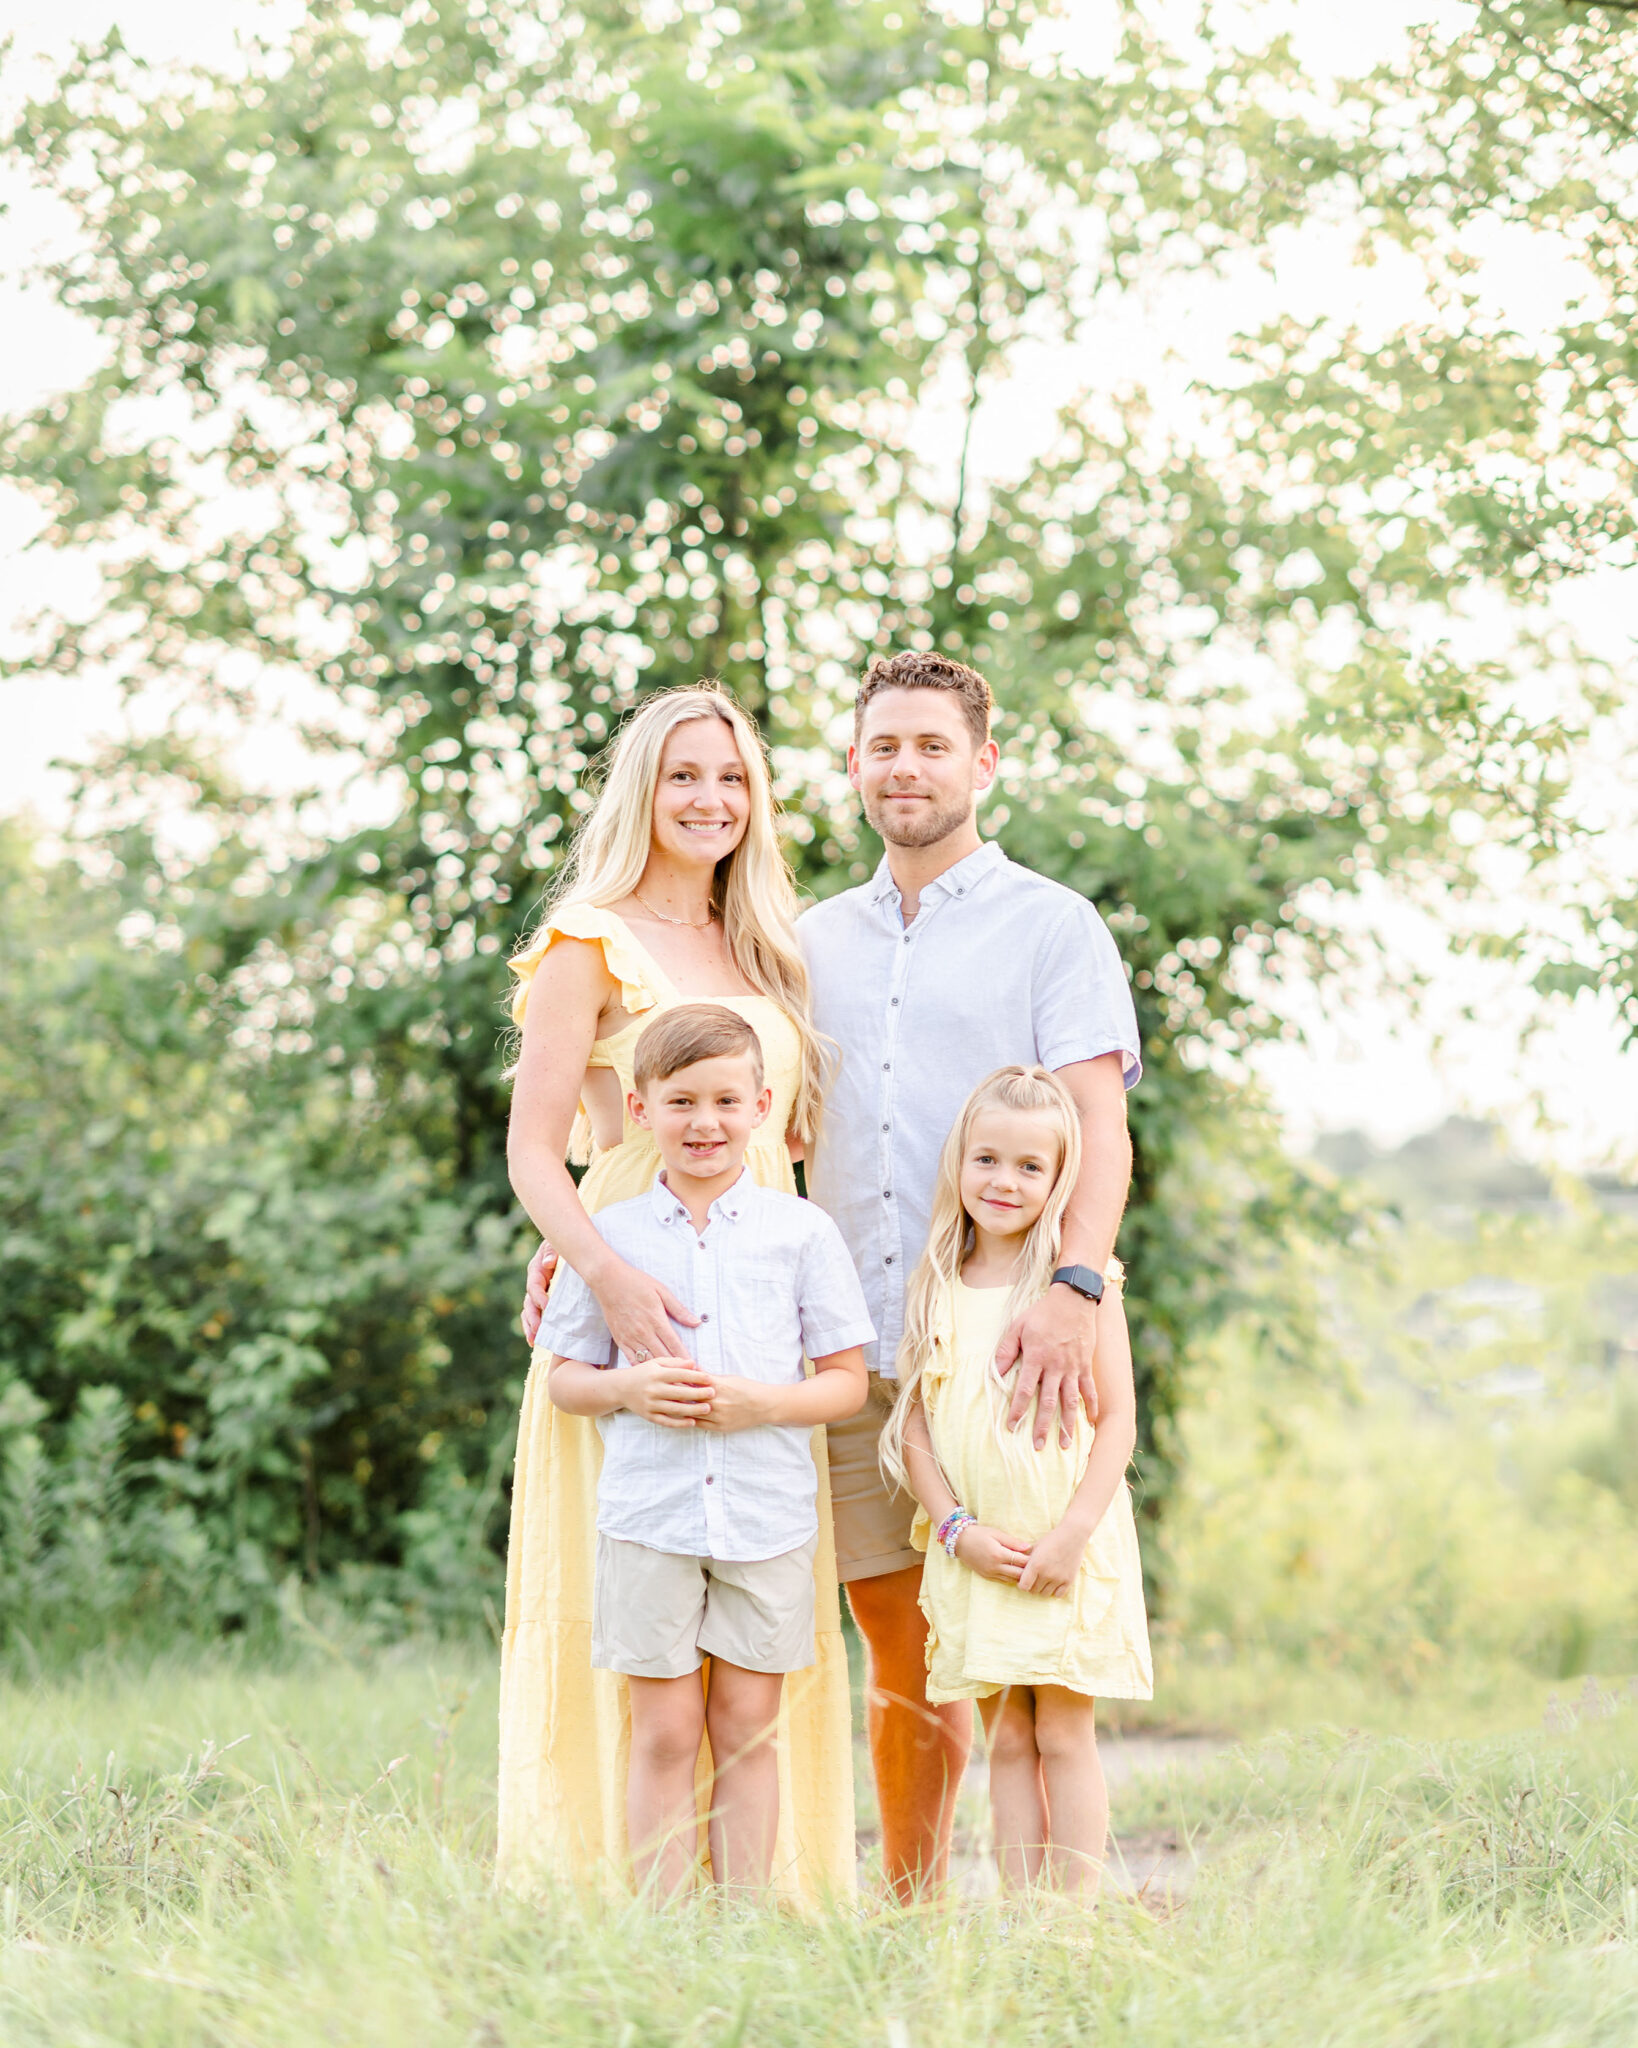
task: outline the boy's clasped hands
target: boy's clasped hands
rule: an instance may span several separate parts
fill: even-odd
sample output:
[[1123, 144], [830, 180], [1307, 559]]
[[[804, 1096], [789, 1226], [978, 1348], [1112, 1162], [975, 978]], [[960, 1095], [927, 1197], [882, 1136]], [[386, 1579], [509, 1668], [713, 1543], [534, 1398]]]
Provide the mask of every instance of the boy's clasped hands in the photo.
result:
[[730, 1375], [711, 1375], [689, 1357], [668, 1354], [618, 1368], [614, 1380], [624, 1410], [665, 1427], [679, 1429], [698, 1427], [726, 1432], [779, 1422], [781, 1387]]

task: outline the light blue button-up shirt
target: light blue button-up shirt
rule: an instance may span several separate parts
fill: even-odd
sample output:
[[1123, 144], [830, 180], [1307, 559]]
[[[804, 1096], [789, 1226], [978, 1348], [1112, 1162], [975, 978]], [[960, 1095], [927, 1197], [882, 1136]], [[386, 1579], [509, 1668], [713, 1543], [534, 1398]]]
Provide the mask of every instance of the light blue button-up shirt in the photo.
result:
[[925, 1246], [937, 1163], [945, 1139], [972, 1087], [1001, 1065], [1038, 1063], [1054, 1070], [1118, 1050], [1128, 1088], [1141, 1076], [1137, 1022], [1125, 970], [1112, 937], [1096, 909], [1080, 895], [1009, 860], [990, 842], [958, 862], [921, 892], [918, 915], [905, 926], [901, 898], [885, 858], [870, 882], [811, 907], [796, 927], [812, 978], [815, 1026], [838, 1048], [839, 1065], [826, 1094], [819, 1136], [807, 1169], [808, 1193], [835, 1219], [861, 1280], [878, 1337], [873, 1368], [891, 1376], [902, 1331], [906, 1279]]
[[[602, 1209], [591, 1220], [607, 1244], [627, 1262], [667, 1286], [702, 1321], [694, 1330], [673, 1326], [678, 1350], [709, 1372], [771, 1383], [796, 1383], [804, 1377], [804, 1360], [868, 1344], [874, 1334], [859, 1283], [835, 1223], [811, 1202], [759, 1186], [747, 1172], [710, 1205], [705, 1231], [697, 1233], [686, 1208], [658, 1177], [646, 1194]], [[816, 1472], [808, 1428], [768, 1425], [729, 1433], [669, 1428], [624, 1411], [597, 1418], [605, 1446], [596, 1524], [601, 1533], [665, 1552], [733, 1561], [761, 1560], [793, 1550], [817, 1533]], [[565, 1262], [558, 1267], [537, 1341], [555, 1354], [597, 1366], [624, 1365], [590, 1288]]]

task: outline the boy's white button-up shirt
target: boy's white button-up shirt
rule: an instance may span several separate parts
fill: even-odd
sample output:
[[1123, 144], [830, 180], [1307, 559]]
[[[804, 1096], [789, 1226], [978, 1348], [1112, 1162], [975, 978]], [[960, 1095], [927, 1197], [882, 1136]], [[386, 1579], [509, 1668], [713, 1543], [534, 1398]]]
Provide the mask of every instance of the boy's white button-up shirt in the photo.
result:
[[812, 980], [815, 1024], [840, 1053], [807, 1172], [808, 1193], [834, 1218], [857, 1268], [878, 1334], [873, 1369], [892, 1377], [902, 1331], [906, 1282], [925, 1245], [939, 1155], [965, 1099], [981, 1080], [1001, 1065], [1038, 1063], [1053, 1070], [1118, 1050], [1129, 1089], [1141, 1074], [1137, 1020], [1123, 961], [1097, 909], [1077, 893], [1011, 861], [990, 842], [959, 861], [921, 892], [918, 913], [909, 926], [885, 857], [871, 882], [814, 905], [796, 926]]
[[[747, 1172], [711, 1204], [704, 1233], [697, 1233], [683, 1203], [657, 1178], [649, 1193], [602, 1209], [591, 1219], [602, 1237], [627, 1262], [662, 1283], [703, 1320], [695, 1329], [676, 1329], [676, 1350], [710, 1372], [769, 1383], [796, 1383], [804, 1377], [803, 1361], [866, 1344], [875, 1336], [857, 1275], [833, 1220], [813, 1204], [757, 1184]], [[809, 1428], [767, 1425], [729, 1433], [665, 1427], [624, 1411], [597, 1418], [605, 1449], [598, 1499], [598, 1529], [603, 1534], [666, 1552], [740, 1562], [776, 1557], [808, 1541], [817, 1531], [816, 1475]], [[558, 1268], [536, 1343], [554, 1354], [598, 1366], [623, 1365], [592, 1291], [564, 1262]]]

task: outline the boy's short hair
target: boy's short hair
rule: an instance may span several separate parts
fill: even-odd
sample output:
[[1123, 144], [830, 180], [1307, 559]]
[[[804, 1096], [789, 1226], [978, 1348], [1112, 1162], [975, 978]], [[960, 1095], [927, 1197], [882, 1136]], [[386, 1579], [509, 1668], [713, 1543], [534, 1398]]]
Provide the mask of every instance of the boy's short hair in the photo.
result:
[[989, 739], [994, 697], [985, 678], [977, 670], [934, 651], [913, 650], [873, 658], [856, 695], [854, 737], [857, 744], [866, 708], [875, 695], [892, 688], [935, 689], [954, 697], [979, 747]]
[[634, 1085], [638, 1092], [702, 1060], [719, 1057], [750, 1057], [757, 1094], [761, 1093], [764, 1077], [763, 1051], [757, 1033], [746, 1020], [724, 1005], [695, 1001], [674, 1006], [650, 1023], [639, 1036], [634, 1051]]

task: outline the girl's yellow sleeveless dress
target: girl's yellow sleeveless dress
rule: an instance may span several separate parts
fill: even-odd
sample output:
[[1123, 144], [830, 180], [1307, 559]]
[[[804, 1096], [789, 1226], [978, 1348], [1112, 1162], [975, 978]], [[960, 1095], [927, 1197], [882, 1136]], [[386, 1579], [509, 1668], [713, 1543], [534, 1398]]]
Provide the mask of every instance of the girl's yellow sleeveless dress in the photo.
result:
[[[927, 1553], [920, 1603], [929, 1623], [927, 1697], [935, 1703], [988, 1697], [1008, 1685], [1056, 1684], [1093, 1698], [1152, 1698], [1152, 1671], [1137, 1536], [1129, 1489], [1123, 1481], [1088, 1544], [1075, 1582], [1065, 1597], [1049, 1598], [980, 1576], [943, 1553], [924, 1511], [916, 1517], [910, 1542]], [[975, 1289], [955, 1282], [920, 1387], [935, 1456], [953, 1493], [981, 1522], [1033, 1543], [1058, 1524], [1086, 1470], [1095, 1431], [1082, 1412], [1070, 1445], [1061, 1447], [1056, 1429], [1038, 1452], [1027, 1430], [1007, 1435], [998, 1423], [1001, 1405], [993, 1362], [1005, 1328], [1009, 1289]]]
[[[545, 1391], [549, 1353], [535, 1353], [522, 1404], [513, 1489], [500, 1700], [497, 1866], [502, 1881], [623, 1879], [628, 1866], [625, 1797], [630, 1722], [625, 1679], [590, 1667], [590, 1636], [597, 1491], [603, 1447], [594, 1421], [557, 1411]], [[856, 1884], [850, 1698], [831, 1522], [824, 1429], [814, 1432], [820, 1532], [816, 1563], [816, 1663], [786, 1678], [780, 1728], [780, 1817], [774, 1880], [780, 1895], [810, 1903], [851, 1894]], [[635, 1040], [654, 1013], [685, 1000], [619, 917], [609, 910], [571, 905], [552, 917], [550, 936], [598, 943], [633, 1023], [594, 1046], [590, 1064], [615, 1070], [624, 1096], [632, 1089]], [[796, 1192], [785, 1139], [799, 1076], [800, 1040], [790, 1017], [768, 997], [714, 997], [747, 1018], [761, 1039], [773, 1108], [747, 1152], [747, 1166], [758, 1184]], [[627, 1120], [620, 1145], [594, 1154], [578, 1191], [589, 1213], [650, 1187], [660, 1166], [652, 1135]], [[702, 1814], [710, 1780], [702, 1752]]]

